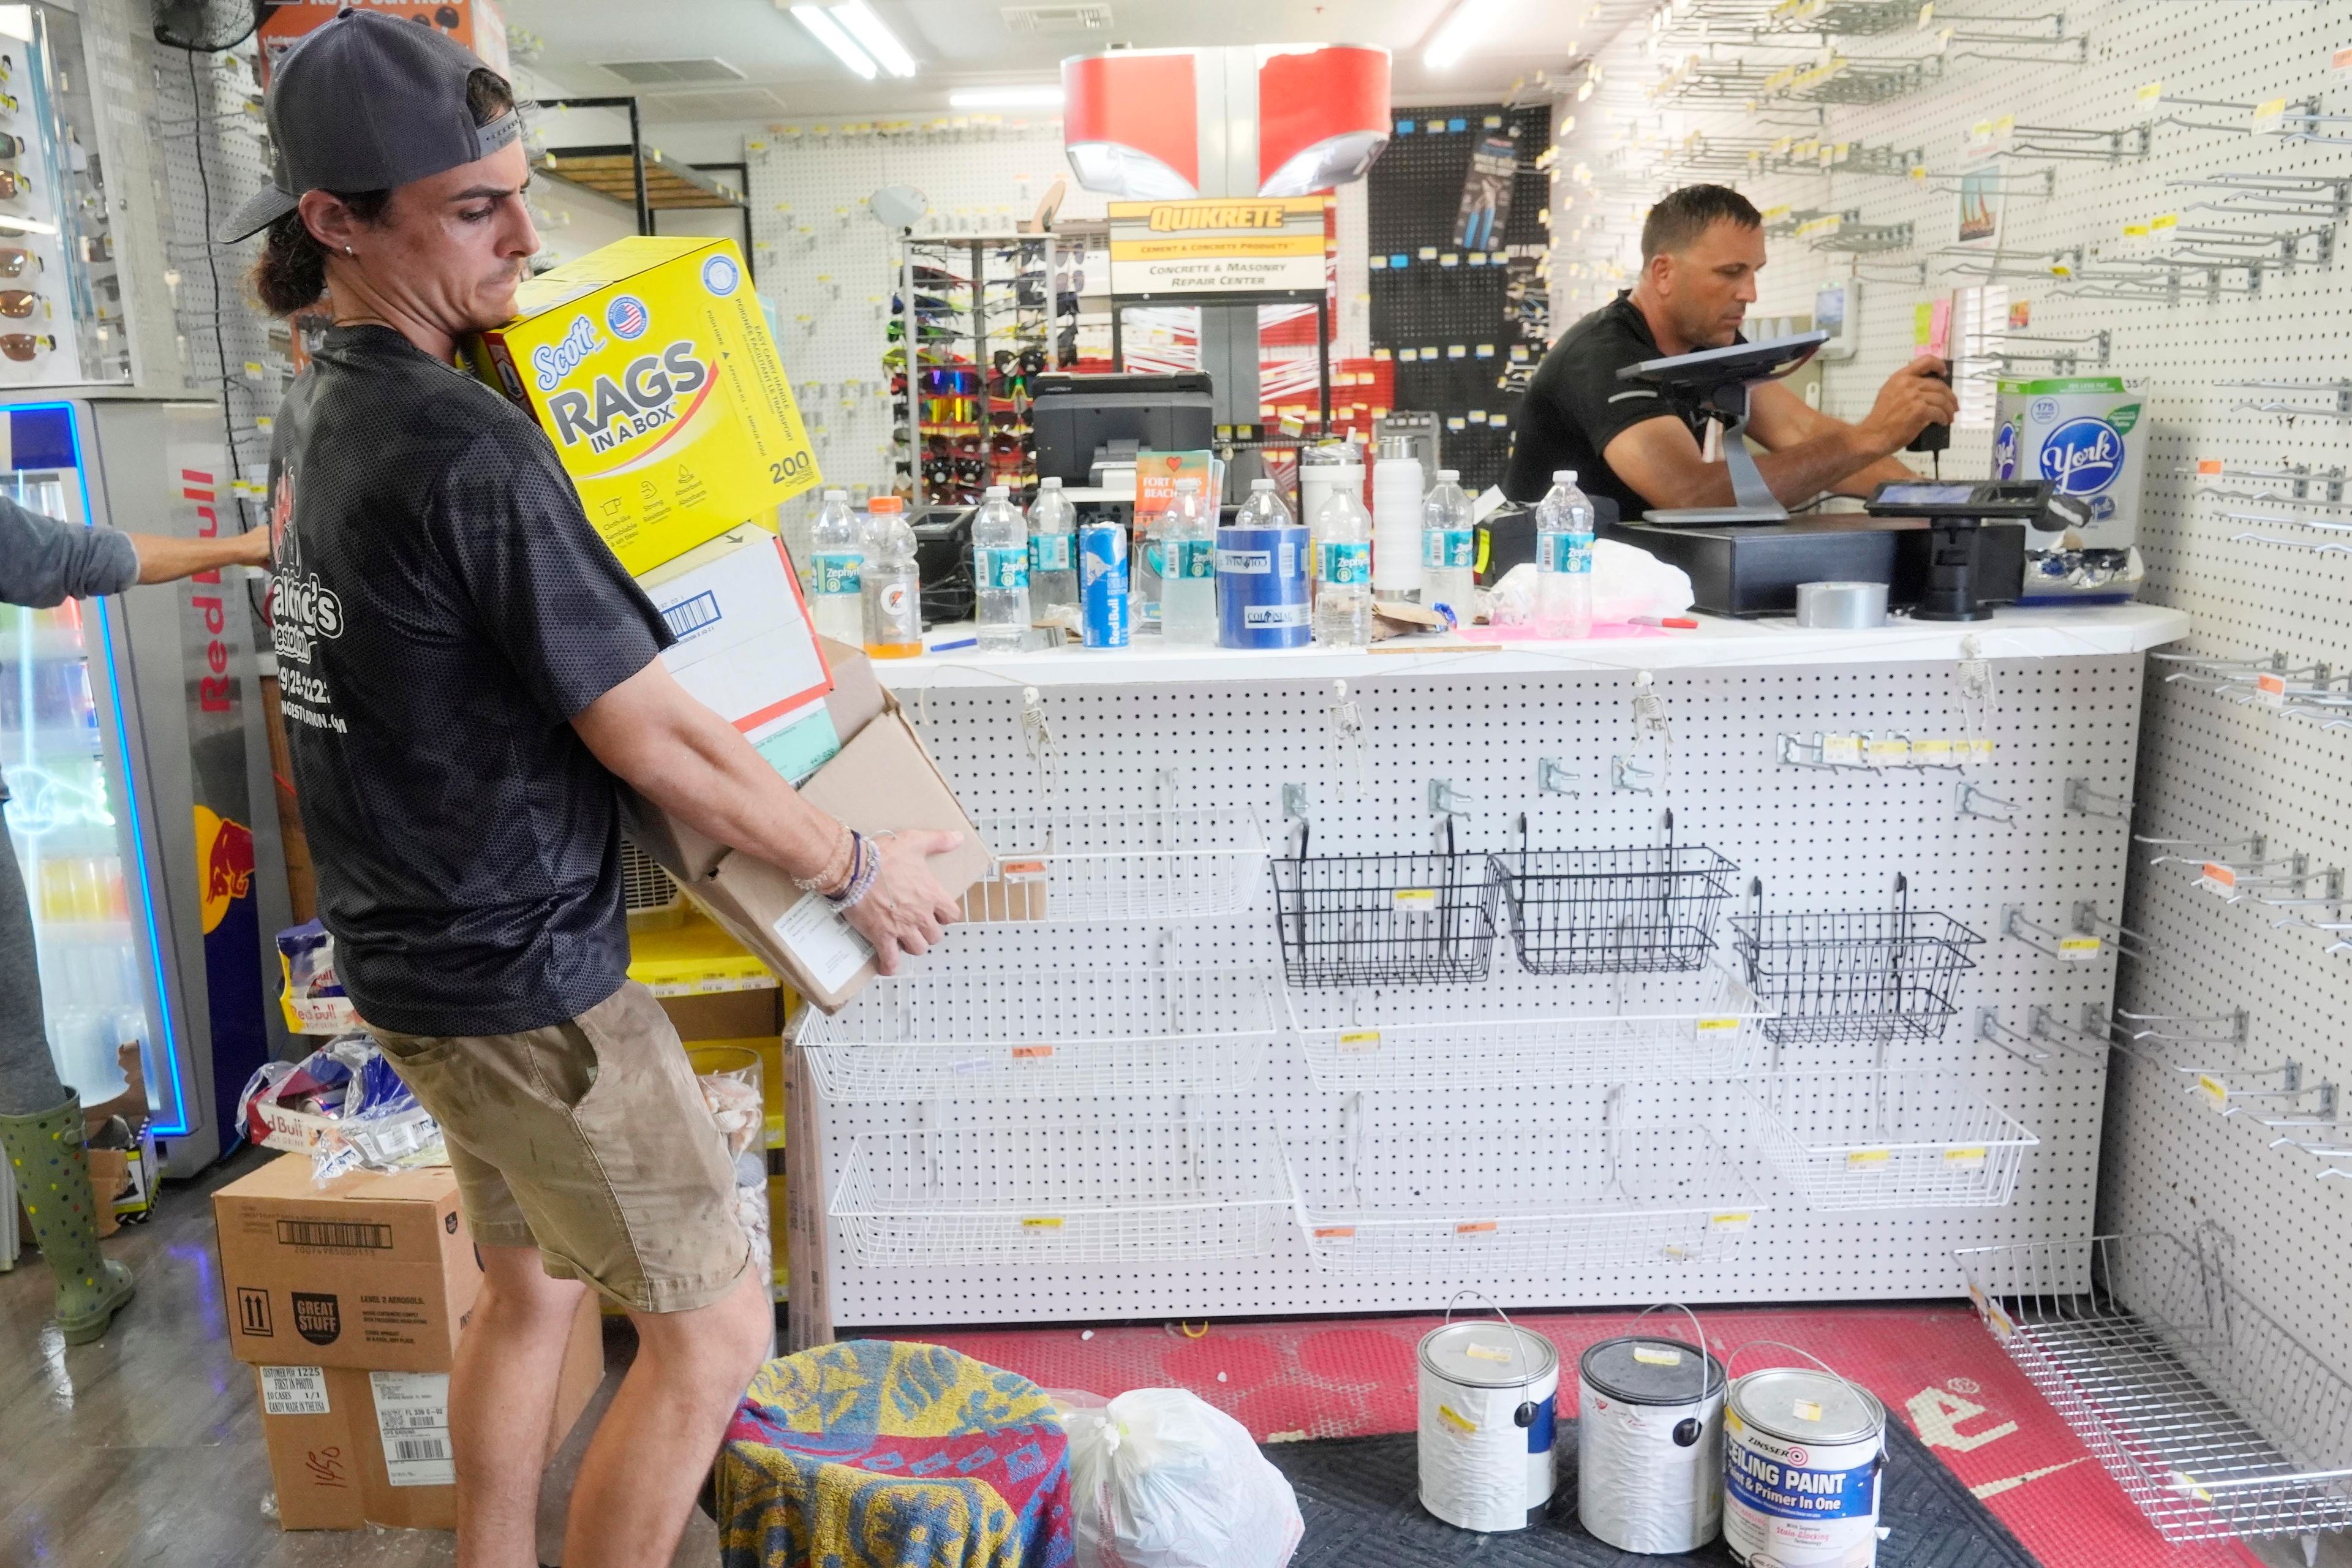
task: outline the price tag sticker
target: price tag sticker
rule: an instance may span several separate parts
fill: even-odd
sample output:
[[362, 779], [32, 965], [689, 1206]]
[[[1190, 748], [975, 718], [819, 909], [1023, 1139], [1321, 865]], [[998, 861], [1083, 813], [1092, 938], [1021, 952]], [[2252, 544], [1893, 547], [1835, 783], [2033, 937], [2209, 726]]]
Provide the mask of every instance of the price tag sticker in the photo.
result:
[[2219, 458], [2201, 458], [2197, 461], [2195, 472], [2199, 478], [2210, 478], [2219, 477], [2222, 474], [2224, 467], [2223, 460]]
[[1375, 254], [1368, 258], [1367, 266], [1370, 270], [1384, 270], [1388, 268], [1389, 259], [1385, 254]]
[[1377, 363], [1391, 361], [1395, 357], [1391, 350], [1385, 348], [1375, 348], [1372, 352], [1372, 359]]
[[1507, 1364], [1513, 1361], [1514, 1353], [1510, 1347], [1484, 1344], [1474, 1342], [1464, 1346], [1464, 1354], [1472, 1359]]
[[1980, 763], [1989, 763], [1994, 756], [1995, 743], [1990, 738], [1974, 737], [1966, 739], [1956, 743], [1962, 752], [1964, 759]]
[[1381, 1032], [1377, 1029], [1341, 1030], [1337, 1039], [1341, 1051], [1349, 1053], [1366, 1053], [1380, 1050], [1381, 1043]]
[[2103, 944], [2101, 939], [2094, 935], [2069, 935], [2059, 939], [2058, 947], [2061, 958], [2069, 962], [2088, 962], [2095, 959], [2102, 951]]
[[1666, 1347], [1636, 1343], [1633, 1350], [1633, 1359], [1640, 1363], [1663, 1366], [1677, 1366], [1683, 1363], [1683, 1355], [1680, 1351]]
[[1448, 344], [1445, 351], [1445, 357], [1450, 360], [1465, 358], [1468, 351], [1465, 344]]
[[1480, 343], [1474, 346], [1474, 356], [1478, 359], [1492, 359], [1495, 354], [1495, 345], [1491, 343]]
[[2283, 96], [2266, 100], [2257, 105], [2251, 115], [2251, 130], [2257, 134], [2276, 132], [2281, 130], [2287, 102]]
[[2209, 1074], [2200, 1074], [2195, 1080], [2195, 1090], [2208, 1099], [2214, 1109], [2219, 1110], [2226, 1109], [2230, 1091], [2224, 1082]]
[[1874, 738], [1866, 742], [1864, 748], [1865, 758], [1871, 766], [1879, 767], [1900, 765], [1908, 760], [1912, 745], [1906, 738], [1879, 739]]
[[1846, 1164], [1850, 1170], [1862, 1170], [1880, 1168], [1889, 1164], [1892, 1151], [1887, 1149], [1852, 1150], [1846, 1156]]
[[1498, 1229], [1498, 1222], [1494, 1220], [1480, 1220], [1457, 1223], [1454, 1229], [1456, 1235], [1463, 1236], [1496, 1234]]
[[1985, 1321], [1997, 1339], [2005, 1341], [2015, 1332], [2015, 1325], [2008, 1313], [1998, 1302], [1988, 1304]]
[[1441, 268], [1458, 268], [1461, 264], [1462, 258], [1459, 253], [1446, 252], [1438, 258]]
[[1967, 1293], [1979, 1314], [1982, 1317], [1989, 1310], [1990, 1304], [1981, 1288], [1972, 1280], [1967, 1284]]
[[1696, 1030], [1700, 1035], [1737, 1033], [1744, 1020], [1737, 1016], [1701, 1017], [1696, 1022]]
[[1433, 889], [1398, 889], [1391, 892], [1392, 908], [1401, 910], [1433, 910], [1437, 906], [1437, 891]]
[[2209, 862], [2203, 864], [2197, 886], [2225, 898], [2235, 899], [2237, 892], [2237, 874], [2232, 868], [2220, 863]]
[[1709, 1223], [1712, 1229], [1728, 1231], [1744, 1231], [1752, 1227], [1752, 1213], [1748, 1211], [1729, 1211], [1710, 1215]]
[[2284, 709], [2286, 690], [2285, 678], [2276, 672], [2263, 672], [2256, 675], [2255, 683], [2257, 700], [2262, 705], [2274, 709]]
[[1061, 1216], [1030, 1216], [1020, 1219], [1020, 1224], [1023, 1229], [1029, 1232], [1048, 1232], [1060, 1231], [1066, 1223]]
[[1465, 418], [1456, 416], [1448, 417], [1446, 421], [1446, 428], [1451, 431], [1461, 431], [1466, 428], [1467, 422]]
[[1420, 247], [1417, 253], [1418, 258], [1424, 261], [1436, 260], [1440, 254], [1438, 248], [1433, 246]]
[[1011, 1059], [1016, 1062], [1039, 1062], [1049, 1060], [1055, 1055], [1055, 1047], [1049, 1043], [1012, 1047], [1009, 1053]]
[[2164, 84], [2160, 79], [2142, 84], [2135, 91], [2135, 111], [2142, 115], [2152, 115], [2156, 114], [2163, 94]]
[[1033, 882], [1044, 879], [1046, 870], [1045, 863], [1041, 859], [1003, 861], [1000, 870], [1001, 879], [1007, 881], [1023, 882]]
[[1797, 1419], [1811, 1422], [1819, 1422], [1822, 1417], [1822, 1408], [1819, 1403], [1811, 1400], [1797, 1399], [1792, 1402], [1792, 1412]]
[[1966, 1168], [1982, 1166], [1986, 1161], [1989, 1150], [1982, 1146], [1968, 1146], [1948, 1149], [1945, 1151], [1943, 1158], [1948, 1166]]
[[1830, 735], [1822, 737], [1822, 759], [1831, 764], [1858, 766], [1863, 763], [1863, 742], [1861, 737], [1853, 735]]
[[2352, 47], [2347, 47], [2335, 51], [2331, 58], [2330, 69], [2338, 74], [2352, 75]]
[[1949, 763], [1952, 752], [1952, 742], [1944, 738], [1925, 738], [1913, 741], [1911, 744], [1912, 762], [1924, 765], [1941, 765]]
[[1356, 1227], [1351, 1225], [1315, 1227], [1312, 1233], [1315, 1239], [1326, 1241], [1353, 1239], [1357, 1234]]

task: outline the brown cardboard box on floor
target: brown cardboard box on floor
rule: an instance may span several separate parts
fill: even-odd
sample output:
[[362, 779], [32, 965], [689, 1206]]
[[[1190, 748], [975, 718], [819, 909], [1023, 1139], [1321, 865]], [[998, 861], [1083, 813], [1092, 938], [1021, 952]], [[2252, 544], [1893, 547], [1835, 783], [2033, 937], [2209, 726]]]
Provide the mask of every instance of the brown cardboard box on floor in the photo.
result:
[[[630, 835], [726, 930], [805, 998], [828, 1013], [844, 1006], [876, 973], [870, 949], [819, 894], [804, 893], [778, 868], [711, 844], [642, 800], [631, 801]], [[894, 700], [875, 680], [863, 653], [829, 641], [824, 647], [835, 677], [835, 692], [827, 700], [839, 722], [876, 698], [879, 703], [853, 730], [843, 729], [841, 751], [798, 786], [808, 801], [862, 832], [948, 830], [963, 835], [958, 847], [929, 858], [933, 875], [955, 897], [988, 872], [992, 857]]]
[[[457, 1208], [455, 1177], [446, 1166], [391, 1173], [356, 1173], [317, 1186], [309, 1156], [288, 1154], [218, 1190], [214, 1200], [233, 1355], [254, 1365], [282, 1527], [291, 1529], [357, 1529], [363, 1524], [452, 1529], [456, 1506], [448, 1469], [446, 1376], [482, 1280], [478, 1255]], [[593, 1297], [583, 1298], [565, 1350], [550, 1454], [583, 1412], [603, 1377], [601, 1325]]]

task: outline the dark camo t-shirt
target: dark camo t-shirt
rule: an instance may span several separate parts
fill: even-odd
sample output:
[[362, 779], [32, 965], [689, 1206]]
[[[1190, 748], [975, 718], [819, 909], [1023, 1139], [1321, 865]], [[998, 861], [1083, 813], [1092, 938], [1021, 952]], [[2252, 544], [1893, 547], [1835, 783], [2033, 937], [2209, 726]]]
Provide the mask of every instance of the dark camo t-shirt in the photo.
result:
[[549, 443], [525, 412], [383, 327], [335, 328], [278, 414], [271, 466], [274, 637], [300, 815], [317, 868], [320, 913], [336, 941], [340, 975], [362, 1018], [390, 1031], [424, 1035], [505, 1033], [545, 1026], [582, 1014], [624, 983], [627, 957], [615, 783], [568, 725], [583, 708], [645, 667], [671, 640], [656, 610], [592, 529]]

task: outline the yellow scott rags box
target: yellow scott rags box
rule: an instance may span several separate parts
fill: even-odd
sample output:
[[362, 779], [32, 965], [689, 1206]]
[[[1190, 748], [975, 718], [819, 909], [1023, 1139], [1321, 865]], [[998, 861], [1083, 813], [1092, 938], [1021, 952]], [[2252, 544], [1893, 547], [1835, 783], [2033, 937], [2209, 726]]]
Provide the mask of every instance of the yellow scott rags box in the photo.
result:
[[772, 529], [775, 504], [817, 486], [821, 477], [771, 334], [732, 240], [685, 237], [627, 237], [521, 284], [516, 320], [472, 339], [467, 349], [476, 374], [533, 415], [551, 438], [595, 527], [630, 574], [643, 573], [749, 521]]

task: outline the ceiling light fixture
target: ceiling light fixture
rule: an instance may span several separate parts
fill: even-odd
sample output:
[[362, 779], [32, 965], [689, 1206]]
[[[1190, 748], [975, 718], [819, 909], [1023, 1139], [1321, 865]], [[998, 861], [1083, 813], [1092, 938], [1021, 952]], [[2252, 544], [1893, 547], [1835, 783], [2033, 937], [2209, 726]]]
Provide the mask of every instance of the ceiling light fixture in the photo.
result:
[[788, 8], [796, 21], [858, 77], [871, 81], [878, 74], [876, 63], [850, 37], [825, 8], [814, 5], [794, 5]]
[[1444, 70], [1456, 63], [1488, 29], [1500, 7], [1500, 0], [1462, 0], [1441, 25], [1423, 52], [1423, 66], [1433, 70]]
[[1060, 108], [1065, 102], [1064, 89], [1057, 84], [982, 87], [954, 89], [948, 97], [950, 107], [962, 109]]
[[917, 76], [917, 62], [866, 0], [848, 0], [832, 6], [832, 16], [889, 76], [905, 79]]

